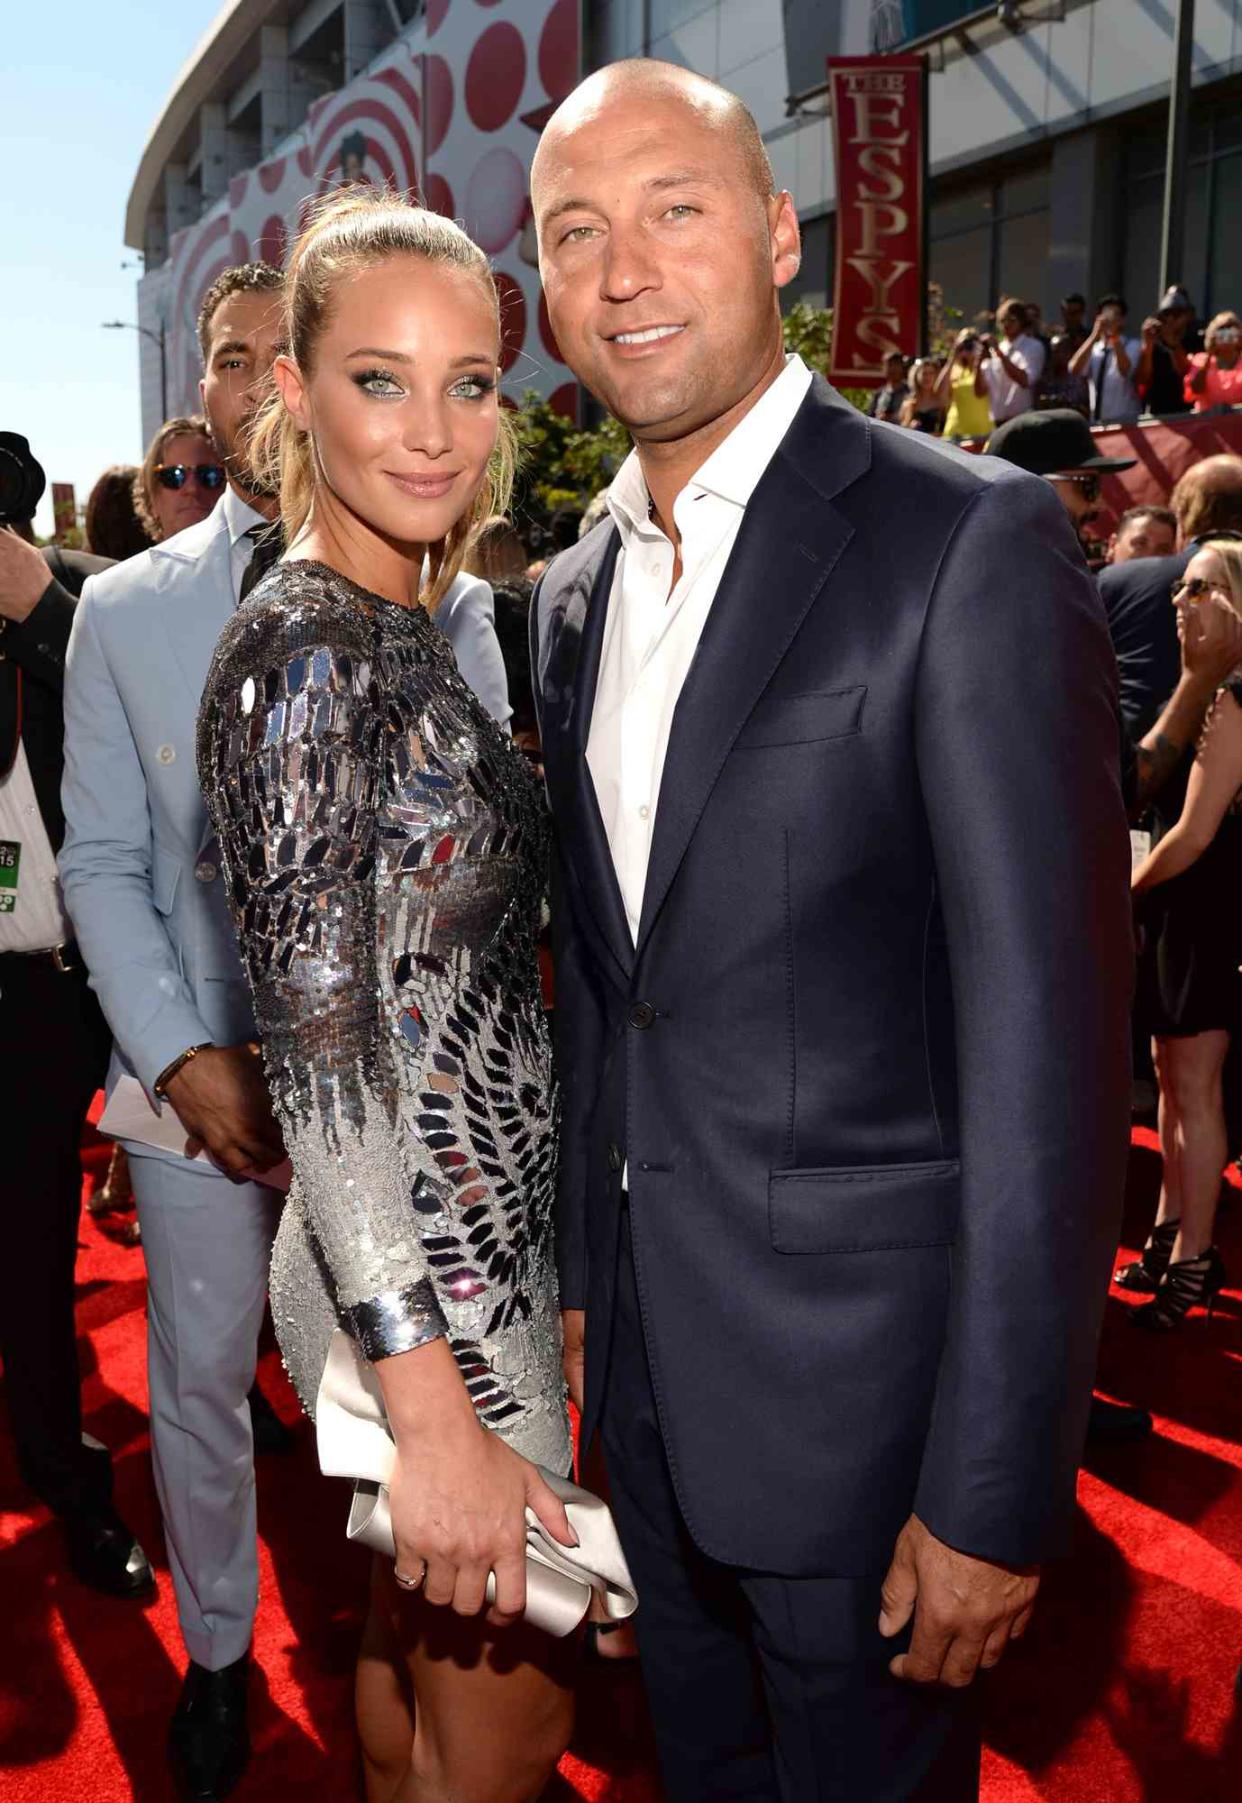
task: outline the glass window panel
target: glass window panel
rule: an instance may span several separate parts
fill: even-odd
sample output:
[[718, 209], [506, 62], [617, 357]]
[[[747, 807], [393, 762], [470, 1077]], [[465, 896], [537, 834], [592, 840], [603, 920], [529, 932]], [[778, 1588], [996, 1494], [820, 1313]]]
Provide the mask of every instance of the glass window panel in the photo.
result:
[[1183, 258], [1181, 280], [1188, 289], [1202, 317], [1207, 280], [1208, 250], [1207, 210], [1209, 168], [1205, 164], [1188, 169], [1184, 223]]
[[941, 286], [946, 306], [960, 310], [966, 321], [972, 321], [980, 310], [990, 307], [994, 298], [990, 293], [991, 228], [984, 227], [931, 244], [929, 277]]
[[1223, 156], [1217, 163], [1212, 228], [1210, 279], [1203, 304], [1205, 319], [1224, 308], [1242, 306], [1242, 232], [1238, 228], [1235, 196], [1242, 190], [1242, 155]]
[[1125, 239], [1122, 284], [1131, 312], [1132, 323], [1139, 324], [1158, 300], [1159, 264], [1159, 244], [1162, 214], [1162, 186], [1157, 180], [1143, 180], [1128, 191], [1125, 213]]
[[816, 308], [830, 305], [833, 281], [834, 219], [829, 215], [801, 224], [802, 258], [798, 274], [783, 291], [782, 304], [786, 309], [797, 301], [805, 301]]
[[965, 231], [975, 229], [990, 220], [992, 213], [992, 191], [989, 185], [933, 198], [929, 216], [929, 237], [934, 241]]
[[1050, 196], [1050, 172], [1047, 166], [1035, 170], [1025, 171], [1006, 177], [1002, 183], [997, 210], [999, 215], [1007, 217], [1048, 207]]
[[998, 279], [1001, 293], [1039, 302], [1047, 314], [1052, 298], [1048, 292], [1049, 214], [1045, 208], [998, 224]]

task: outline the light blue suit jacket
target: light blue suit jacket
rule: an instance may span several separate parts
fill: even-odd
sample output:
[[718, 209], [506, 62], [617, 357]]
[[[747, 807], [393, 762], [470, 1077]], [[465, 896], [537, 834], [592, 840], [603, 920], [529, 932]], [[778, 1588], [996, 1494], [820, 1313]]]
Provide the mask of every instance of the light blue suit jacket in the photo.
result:
[[[117, 1043], [108, 1090], [122, 1070], [133, 1070], [149, 1091], [161, 1071], [187, 1047], [200, 1043], [234, 1044], [255, 1034], [250, 995], [238, 954], [212, 834], [194, 766], [197, 711], [215, 644], [234, 607], [228, 523], [219, 505], [205, 521], [86, 582], [76, 613], [66, 664], [64, 805], [67, 827], [59, 867], [66, 903], [91, 979]], [[502, 723], [510, 714], [489, 586], [473, 577], [458, 577], [436, 616], [454, 648], [463, 676]]]

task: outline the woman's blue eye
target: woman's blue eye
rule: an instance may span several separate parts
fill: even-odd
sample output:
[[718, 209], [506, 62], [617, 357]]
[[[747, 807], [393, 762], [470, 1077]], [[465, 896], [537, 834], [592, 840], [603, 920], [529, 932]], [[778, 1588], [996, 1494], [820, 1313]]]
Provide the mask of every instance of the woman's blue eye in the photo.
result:
[[460, 398], [479, 400], [494, 392], [495, 383], [492, 379], [480, 376], [476, 376], [464, 379], [455, 385], [452, 392]]
[[392, 375], [383, 371], [360, 372], [353, 378], [356, 384], [365, 392], [378, 398], [386, 398], [402, 394], [401, 386]]

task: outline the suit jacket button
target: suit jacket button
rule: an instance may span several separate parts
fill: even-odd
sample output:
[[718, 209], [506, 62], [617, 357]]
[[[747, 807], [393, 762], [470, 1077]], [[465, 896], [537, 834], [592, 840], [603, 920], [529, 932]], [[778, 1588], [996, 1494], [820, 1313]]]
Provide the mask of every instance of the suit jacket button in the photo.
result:
[[218, 869], [216, 865], [208, 861], [203, 861], [196, 865], [194, 874], [199, 883], [208, 884], [216, 880], [218, 873]]
[[172, 745], [166, 744], [160, 746], [157, 751], [157, 760], [162, 765], [171, 765], [176, 759], [176, 750]]
[[607, 1149], [607, 1161], [610, 1172], [617, 1173], [622, 1170], [624, 1161], [620, 1147], [614, 1142], [610, 1142]]
[[652, 1005], [643, 1001], [638, 1001], [630, 1005], [627, 1014], [628, 1023], [633, 1028], [640, 1030], [645, 1030], [653, 1024], [656, 1018], [656, 1011]]

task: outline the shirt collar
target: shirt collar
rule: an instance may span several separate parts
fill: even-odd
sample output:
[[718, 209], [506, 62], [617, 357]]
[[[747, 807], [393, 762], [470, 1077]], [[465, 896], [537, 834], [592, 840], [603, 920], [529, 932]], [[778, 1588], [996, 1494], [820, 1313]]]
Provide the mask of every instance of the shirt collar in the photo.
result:
[[229, 533], [230, 547], [234, 547], [254, 526], [268, 524], [264, 516], [239, 496], [231, 484], [226, 484], [225, 493], [219, 505]]
[[[781, 373], [688, 482], [685, 494], [710, 492], [744, 510], [775, 452], [788, 431], [811, 386], [812, 372], [797, 354], [787, 357]], [[625, 461], [609, 489], [607, 505], [620, 530], [624, 545], [632, 534], [648, 524], [650, 499], [636, 450]]]

